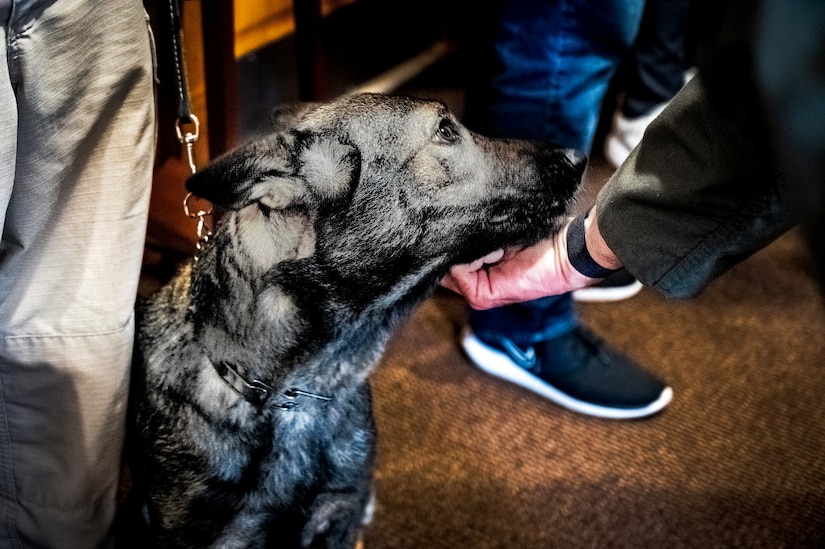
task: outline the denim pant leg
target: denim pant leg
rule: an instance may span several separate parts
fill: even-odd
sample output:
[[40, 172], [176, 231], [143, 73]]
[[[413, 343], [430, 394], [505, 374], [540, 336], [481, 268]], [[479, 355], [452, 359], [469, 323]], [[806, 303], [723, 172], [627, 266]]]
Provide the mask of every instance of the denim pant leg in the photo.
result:
[[155, 145], [155, 113], [152, 56], [147, 18], [140, 0], [68, 0], [62, 1], [0, 0], [0, 30], [3, 60], [0, 64], [0, 201], [2, 236], [0, 243], [0, 548], [100, 548], [111, 544], [124, 441], [129, 376], [134, 328], [133, 310], [141, 264]]
[[[597, 128], [601, 104], [610, 81], [619, 63], [629, 50], [637, 34], [645, 0], [510, 0], [504, 2], [494, 40], [494, 61], [501, 69], [490, 82], [489, 104], [480, 109], [478, 125], [501, 137], [537, 139], [589, 151]], [[519, 344], [525, 344], [562, 335], [578, 326], [571, 293], [485, 311], [470, 312], [469, 323], [475, 333], [488, 338], [505, 337]]]
[[589, 153], [598, 123], [601, 105], [611, 79], [620, 61], [628, 54], [638, 32], [645, 0], [509, 0], [504, 2], [494, 40], [493, 62], [500, 68], [491, 80], [485, 127], [500, 137], [535, 139], [552, 142]]
[[681, 88], [684, 82], [684, 72], [686, 68], [686, 37], [690, 4], [690, 0], [647, 0], [638, 36], [628, 63], [628, 75], [622, 112], [628, 119], [646, 115], [658, 106], [672, 99]]
[[573, 300], [570, 293], [497, 308], [485, 311], [470, 310], [468, 319], [470, 327], [477, 336], [485, 340], [494, 341], [505, 338], [520, 346], [528, 346], [540, 341], [554, 338], [569, 332], [579, 324], [573, 308]]

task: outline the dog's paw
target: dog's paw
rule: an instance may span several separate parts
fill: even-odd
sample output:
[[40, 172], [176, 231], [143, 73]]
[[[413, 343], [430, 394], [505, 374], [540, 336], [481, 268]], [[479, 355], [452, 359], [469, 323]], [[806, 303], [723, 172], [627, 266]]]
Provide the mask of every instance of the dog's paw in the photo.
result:
[[326, 493], [317, 497], [310, 511], [309, 518], [302, 532], [302, 547], [308, 547], [316, 536], [322, 535], [326, 537], [327, 545], [330, 549], [351, 549], [355, 547], [363, 520], [364, 512], [364, 505], [363, 498], [353, 493]]

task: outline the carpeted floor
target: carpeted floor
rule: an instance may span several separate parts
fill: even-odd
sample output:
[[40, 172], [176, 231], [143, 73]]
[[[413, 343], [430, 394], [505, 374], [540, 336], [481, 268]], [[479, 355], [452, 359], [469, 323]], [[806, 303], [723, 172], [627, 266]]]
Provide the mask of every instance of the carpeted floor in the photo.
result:
[[490, 377], [471, 366], [455, 343], [466, 312], [460, 299], [444, 291], [425, 304], [395, 338], [373, 380], [380, 442], [377, 476], [378, 508], [366, 538], [368, 549], [397, 548], [698, 547], [813, 547], [825, 545], [825, 316], [796, 233], [790, 233], [713, 284], [700, 298], [683, 302], [666, 301], [650, 289], [627, 301], [610, 304], [580, 305], [583, 321], [614, 345], [665, 377], [675, 390], [674, 402], [660, 416], [631, 423], [594, 419], [567, 412], [527, 392]]

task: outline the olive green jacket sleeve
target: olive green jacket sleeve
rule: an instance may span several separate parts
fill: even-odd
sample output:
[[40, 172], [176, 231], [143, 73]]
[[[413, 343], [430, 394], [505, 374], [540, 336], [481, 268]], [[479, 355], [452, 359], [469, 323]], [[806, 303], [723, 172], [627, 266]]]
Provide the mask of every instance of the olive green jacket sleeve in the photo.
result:
[[746, 112], [725, 112], [710, 102], [698, 75], [687, 84], [659, 117], [649, 126], [642, 142], [600, 192], [595, 206], [601, 234], [610, 248], [637, 279], [668, 297], [685, 298], [698, 294], [714, 279], [734, 265], [768, 244], [794, 225], [794, 219], [790, 213], [764, 124]]

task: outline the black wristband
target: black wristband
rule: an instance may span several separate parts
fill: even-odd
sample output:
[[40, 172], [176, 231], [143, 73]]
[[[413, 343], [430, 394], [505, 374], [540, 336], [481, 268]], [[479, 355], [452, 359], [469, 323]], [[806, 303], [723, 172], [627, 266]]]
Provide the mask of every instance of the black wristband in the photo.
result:
[[575, 217], [570, 224], [567, 231], [567, 246], [568, 258], [572, 266], [583, 275], [592, 278], [604, 278], [621, 269], [608, 269], [598, 264], [592, 257], [587, 249], [585, 235], [584, 221], [587, 216], [588, 212], [584, 212]]

